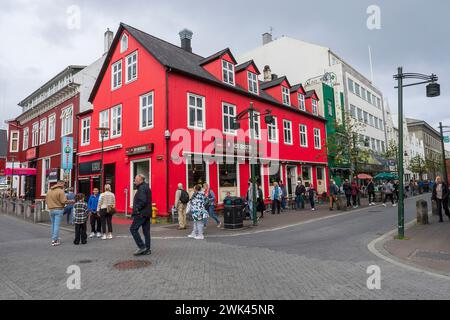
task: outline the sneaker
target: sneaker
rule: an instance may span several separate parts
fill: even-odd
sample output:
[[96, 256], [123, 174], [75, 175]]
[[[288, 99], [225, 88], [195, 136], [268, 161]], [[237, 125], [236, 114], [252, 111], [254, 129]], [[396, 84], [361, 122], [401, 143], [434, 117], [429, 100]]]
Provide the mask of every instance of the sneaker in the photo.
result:
[[89, 236], [89, 238], [94, 238], [96, 235], [96, 233], [92, 232]]
[[151, 255], [152, 251], [151, 253], [151, 249], [146, 249], [145, 253], [142, 255]]
[[55, 246], [56, 241], [52, 240], [51, 245], [51, 246]]
[[369, 202], [369, 206], [372, 206], [374, 204], [370, 203]]
[[109, 240], [114, 238], [113, 237], [112, 233], [110, 233], [107, 235], [107, 239]]
[[102, 235], [99, 231], [96, 235], [97, 238], [101, 238], [102, 236]]
[[193, 239], [198, 240], [204, 240], [204, 236], [202, 234], [201, 236], [197, 236]]
[[397, 204], [393, 204], [393, 207], [397, 207]]
[[103, 240], [107, 240], [107, 237], [105, 233], [101, 238]]
[[145, 251], [146, 253], [147, 249], [137, 249], [139, 250], [135, 251], [133, 255], [135, 256], [139, 256], [145, 254]]
[[388, 206], [384, 203], [383, 206], [386, 207]]
[[193, 234], [190, 234], [186, 237], [190, 238], [194, 238], [197, 236]]
[[313, 211], [315, 211], [315, 208], [310, 209]]
[[222, 226], [222, 224], [220, 221], [219, 224], [218, 223], [217, 227], [219, 230]]
[[60, 246], [61, 244], [60, 240], [58, 240], [54, 242], [54, 246]]

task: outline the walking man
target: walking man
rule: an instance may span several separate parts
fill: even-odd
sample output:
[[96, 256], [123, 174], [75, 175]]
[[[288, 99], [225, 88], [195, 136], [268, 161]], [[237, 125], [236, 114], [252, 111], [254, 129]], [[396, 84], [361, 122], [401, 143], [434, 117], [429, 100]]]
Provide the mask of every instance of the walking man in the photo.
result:
[[369, 206], [371, 206], [375, 205], [375, 186], [372, 178], [369, 182], [367, 187], [368, 195]]
[[343, 189], [346, 197], [347, 203], [347, 207], [350, 207], [351, 205], [352, 188], [348, 180], [349, 179], [346, 179], [343, 185]]
[[[135, 185], [137, 190], [133, 202], [133, 214], [132, 212], [133, 222], [130, 228], [130, 231], [139, 249], [134, 254], [135, 256], [146, 255], [151, 255], [151, 245], [150, 228], [152, 213], [152, 195], [149, 186], [145, 181], [145, 177], [141, 174], [135, 177]], [[145, 243], [142, 240], [138, 230], [142, 227]]]
[[339, 193], [339, 189], [334, 180], [331, 180], [330, 193], [330, 205], [329, 210], [332, 211], [334, 210], [334, 203], [337, 202], [337, 198]]
[[[48, 192], [46, 196], [46, 200], [47, 206], [50, 212], [51, 224], [51, 234], [52, 246], [59, 246], [60, 244], [59, 234], [60, 224], [64, 214], [64, 208], [68, 201], [64, 191], [65, 181], [58, 181]], [[70, 203], [73, 205], [73, 202]]]
[[447, 216], [450, 220], [450, 214], [448, 205], [449, 193], [448, 187], [442, 180], [440, 176], [436, 177], [436, 182], [433, 186], [432, 194], [432, 198], [431, 199], [436, 201], [439, 217], [440, 218], [439, 222], [441, 223], [445, 222], [443, 221], [442, 208], [443, 208]]
[[388, 197], [391, 201], [393, 206], [395, 207], [396, 205], [394, 201], [393, 194], [393, 186], [391, 182], [389, 181], [385, 183], [383, 187], [385, 196], [383, 206], [386, 207], [386, 203], [388, 199]]
[[175, 195], [175, 207], [177, 211], [178, 215], [179, 226], [178, 230], [185, 230], [186, 228], [186, 213], [187, 205], [190, 199], [189, 196], [188, 192], [184, 190], [183, 185], [182, 183], [178, 183], [178, 188]]
[[295, 193], [296, 195], [296, 206], [297, 210], [301, 208], [304, 209], [305, 205], [305, 201], [304, 197], [306, 193], [306, 189], [305, 186], [301, 183], [303, 182], [299, 180], [296, 189]]

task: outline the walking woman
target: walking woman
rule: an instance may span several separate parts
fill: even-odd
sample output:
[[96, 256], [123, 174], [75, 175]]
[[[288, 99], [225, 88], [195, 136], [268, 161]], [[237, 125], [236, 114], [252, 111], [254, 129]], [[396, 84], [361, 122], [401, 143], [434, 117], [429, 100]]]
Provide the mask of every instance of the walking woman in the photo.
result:
[[[210, 205], [207, 209], [208, 212], [210, 217], [214, 219], [217, 225], [217, 228], [221, 228], [221, 223], [215, 211], [215, 205], [216, 199], [215, 194], [208, 184], [206, 182], [204, 185], [205, 195], [209, 200]], [[205, 219], [205, 228], [207, 225], [207, 219]]]
[[191, 211], [194, 223], [192, 233], [187, 237], [199, 240], [204, 240], [204, 236], [203, 232], [204, 228], [204, 220], [208, 218], [208, 213], [205, 208], [205, 204], [206, 198], [205, 194], [202, 190], [202, 185], [197, 185], [194, 189], [194, 193], [191, 199], [190, 203], [191, 207]]
[[449, 196], [449, 192], [448, 187], [442, 180], [440, 176], [436, 177], [436, 182], [433, 186], [432, 194], [432, 198], [431, 199], [436, 201], [439, 217], [440, 218], [439, 222], [441, 223], [445, 221], [443, 221], [442, 208], [444, 209], [445, 213], [449, 218], [450, 220], [450, 214], [448, 204]]
[[275, 214], [276, 211], [279, 214], [281, 214], [281, 207], [282, 191], [277, 182], [274, 182], [273, 184], [273, 188], [271, 197], [272, 203], [272, 214]]
[[[111, 191], [111, 185], [107, 184], [104, 186], [105, 192], [101, 194], [99, 199], [98, 206], [98, 210], [97, 210], [100, 214], [102, 233], [102, 240], [113, 239], [112, 231], [113, 233], [112, 226], [112, 217], [115, 212], [115, 204], [116, 206], [115, 195]], [[108, 235], [106, 232], [106, 224], [108, 227]]]
[[353, 203], [353, 207], [354, 209], [358, 208], [358, 205], [357, 198], [360, 192], [359, 186], [358, 185], [356, 181], [357, 180], [353, 180], [351, 184], [351, 194]]

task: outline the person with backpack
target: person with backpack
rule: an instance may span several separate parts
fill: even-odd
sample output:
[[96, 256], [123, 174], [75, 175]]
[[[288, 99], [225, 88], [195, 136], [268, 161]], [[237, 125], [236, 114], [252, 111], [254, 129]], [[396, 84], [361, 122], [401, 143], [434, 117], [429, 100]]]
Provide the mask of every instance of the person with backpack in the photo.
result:
[[[217, 225], [218, 226], [216, 227], [220, 229], [222, 225], [215, 211], [215, 202], [216, 198], [215, 194], [211, 188], [210, 187], [208, 183], [204, 184], [205, 195], [207, 199], [206, 203], [205, 204], [205, 208], [208, 212], [210, 217], [212, 217], [215, 221]], [[205, 228], [206, 228], [208, 220], [209, 219], [205, 219]]]
[[178, 219], [179, 225], [178, 230], [184, 230], [187, 228], [186, 225], [186, 213], [187, 205], [189, 202], [190, 198], [188, 192], [183, 188], [183, 184], [179, 182], [178, 187], [178, 188], [175, 194], [175, 203], [174, 207], [176, 208], [178, 215]]
[[296, 197], [296, 207], [298, 211], [300, 208], [304, 209], [305, 205], [305, 200], [304, 198], [306, 193], [306, 189], [302, 182], [299, 179], [298, 184], [296, 187], [295, 193]]
[[278, 214], [281, 214], [281, 205], [282, 191], [277, 182], [274, 182], [273, 185], [274, 189], [273, 187], [271, 198], [272, 202], [272, 215], [273, 213], [274, 215], [276, 210]]

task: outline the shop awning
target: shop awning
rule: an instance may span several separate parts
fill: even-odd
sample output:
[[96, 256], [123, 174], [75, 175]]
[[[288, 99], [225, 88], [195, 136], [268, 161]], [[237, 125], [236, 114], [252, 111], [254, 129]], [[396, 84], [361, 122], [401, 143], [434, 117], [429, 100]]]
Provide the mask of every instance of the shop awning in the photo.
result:
[[10, 168], [6, 168], [5, 171], [5, 175], [8, 176], [36, 176], [37, 174], [37, 169], [33, 168], [13, 168], [15, 169]]

